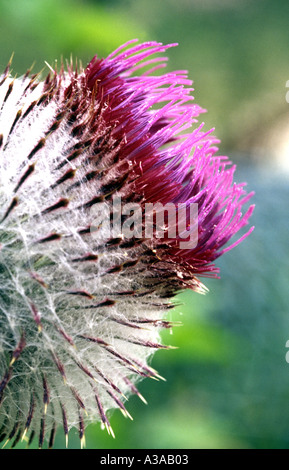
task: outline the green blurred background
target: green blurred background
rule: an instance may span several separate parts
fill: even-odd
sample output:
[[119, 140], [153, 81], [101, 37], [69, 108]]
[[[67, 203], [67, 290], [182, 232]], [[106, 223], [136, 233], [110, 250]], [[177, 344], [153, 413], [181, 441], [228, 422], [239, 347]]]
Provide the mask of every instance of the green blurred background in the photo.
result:
[[[182, 321], [183, 326], [164, 336], [165, 341], [179, 348], [172, 351], [160, 351], [154, 356], [152, 364], [167, 382], [143, 381], [138, 385], [149, 404], [145, 405], [135, 397], [129, 398], [128, 409], [135, 421], [125, 420], [118, 411], [112, 414], [111, 423], [116, 435], [115, 441], [96, 425], [89, 425], [86, 434], [87, 447], [91, 449], [234, 448], [289, 448], [289, 365], [286, 361], [286, 342], [289, 338], [289, 263], [288, 234], [289, 170], [288, 157], [289, 141], [288, 104], [285, 98], [289, 76], [289, 0], [4, 0], [0, 0], [0, 70], [4, 68], [14, 51], [13, 72], [20, 75], [35, 62], [34, 71], [63, 58], [77, 57], [85, 65], [95, 53], [103, 57], [128, 39], [155, 40], [166, 43], [179, 42], [179, 47], [170, 49], [168, 69], [187, 69], [194, 82], [196, 102], [209, 110], [203, 117], [207, 129], [215, 126], [215, 133], [222, 141], [219, 153], [229, 155], [238, 165], [236, 180], [248, 182], [248, 189], [256, 192], [254, 199], [256, 207], [252, 222], [257, 227], [249, 239], [216, 262], [221, 269], [221, 280], [203, 280], [210, 291], [205, 297], [188, 291], [178, 297], [181, 304], [169, 315], [173, 320]], [[79, 448], [77, 432], [71, 431], [69, 448]], [[59, 431], [56, 441], [56, 448], [64, 448], [64, 434]]]

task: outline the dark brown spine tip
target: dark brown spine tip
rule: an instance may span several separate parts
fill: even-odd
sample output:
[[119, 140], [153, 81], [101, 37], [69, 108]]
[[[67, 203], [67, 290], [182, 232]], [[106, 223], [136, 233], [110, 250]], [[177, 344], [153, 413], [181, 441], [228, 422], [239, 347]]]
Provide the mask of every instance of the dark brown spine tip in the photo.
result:
[[86, 129], [86, 123], [81, 123], [72, 128], [71, 132], [71, 136], [74, 137], [81, 137], [81, 135], [85, 133]]
[[31, 73], [33, 68], [34, 68], [35, 63], [33, 62], [30, 68], [26, 70], [25, 74], [23, 76], [22, 82], [24, 83], [27, 78], [28, 78]]
[[0, 400], [1, 400], [3, 392], [10, 380], [12, 375], [12, 370], [13, 369], [9, 368], [4, 375], [4, 376], [1, 382], [0, 383]]
[[66, 411], [62, 403], [60, 403], [61, 410], [62, 414], [62, 419], [64, 434], [65, 434], [66, 446], [67, 448], [68, 440], [68, 423]]
[[83, 417], [81, 412], [79, 409], [79, 437], [81, 445], [81, 449], [85, 447], [85, 440], [84, 429], [85, 429]]
[[119, 398], [109, 390], [106, 390], [107, 394], [112, 398], [119, 408], [121, 412], [122, 412], [125, 417], [129, 417], [132, 421], [132, 417], [131, 416]]
[[26, 110], [23, 114], [22, 119], [26, 118], [29, 114], [34, 108], [37, 103], [37, 101], [33, 101]]
[[92, 306], [96, 308], [103, 307], [110, 307], [115, 305], [116, 303], [116, 301], [111, 299], [107, 299], [103, 301], [98, 303], [99, 304]]
[[25, 425], [25, 429], [23, 434], [22, 439], [23, 440], [26, 434], [29, 429], [33, 418], [35, 406], [35, 401], [34, 394], [32, 394], [29, 411], [28, 414], [27, 419]]
[[52, 90], [49, 91], [45, 93], [39, 98], [37, 102], [37, 106], [41, 106], [39, 105], [44, 104], [47, 102], [48, 102], [51, 97], [52, 92], [50, 91]]
[[130, 389], [131, 392], [139, 397], [143, 402], [143, 403], [147, 404], [147, 402], [143, 396], [141, 395], [139, 391], [136, 387], [128, 378], [124, 377], [123, 379], [126, 384], [127, 384]]
[[66, 208], [69, 204], [69, 199], [65, 198], [63, 198], [58, 201], [58, 202], [53, 205], [49, 207], [48, 207], [41, 212], [41, 215], [45, 215], [54, 211], [62, 208]]
[[107, 241], [105, 244], [106, 247], [110, 247], [117, 246], [121, 243], [123, 239], [120, 237], [115, 237], [117, 238], [113, 238]]
[[31, 84], [27, 87], [29, 88], [31, 92], [37, 88], [38, 84], [37, 82], [31, 82]]
[[17, 111], [16, 116], [13, 123], [11, 127], [8, 135], [10, 135], [13, 131], [17, 123], [21, 117], [22, 113], [22, 109], [21, 109]]
[[3, 101], [3, 103], [5, 103], [9, 97], [13, 89], [14, 84], [14, 80], [9, 84], [7, 92]]
[[11, 440], [13, 438], [17, 431], [19, 427], [19, 412], [18, 412], [16, 417], [14, 425], [8, 437], [8, 440]]
[[45, 433], [45, 417], [44, 415], [41, 419], [40, 426], [39, 439], [38, 446], [40, 450], [43, 446], [44, 439]]
[[73, 339], [61, 328], [56, 325], [54, 325], [56, 329], [70, 345], [74, 347], [75, 345]]
[[55, 439], [56, 431], [56, 425], [54, 421], [53, 427], [52, 427], [49, 439], [48, 448], [51, 449], [53, 448]]
[[116, 273], [120, 273], [123, 269], [123, 266], [121, 265], [117, 265], [119, 266], [115, 266], [107, 270], [103, 275]]
[[97, 405], [100, 417], [100, 418], [102, 422], [106, 428], [108, 433], [114, 437], [115, 437], [109, 421], [105, 413], [101, 402], [96, 392], [95, 393], [95, 398]]
[[3, 84], [9, 75], [10, 70], [14, 54], [13, 52], [6, 67], [2, 76], [3, 76], [2, 80], [0, 82], [0, 86], [3, 85]]
[[112, 194], [123, 187], [128, 178], [129, 174], [130, 173], [126, 173], [126, 174], [117, 179], [106, 184], [101, 187], [101, 193], [107, 197], [107, 196]]
[[92, 373], [82, 364], [75, 360], [76, 361], [74, 361], [77, 366], [77, 367], [89, 377], [94, 380], [94, 377]]
[[41, 276], [39, 276], [39, 274], [35, 272], [29, 272], [29, 274], [33, 280], [34, 280], [40, 284], [43, 288], [47, 289], [48, 287], [47, 283], [43, 280]]
[[52, 185], [51, 188], [52, 189], [56, 188], [59, 185], [70, 179], [74, 178], [76, 171], [77, 170], [72, 169], [70, 170], [69, 170]]
[[89, 254], [82, 256], [84, 257], [76, 258], [72, 259], [72, 262], [78, 262], [93, 261], [97, 261], [98, 259], [98, 255], [90, 253]]
[[109, 345], [109, 344], [100, 338], [96, 337], [94, 337], [83, 335], [79, 335], [79, 338], [84, 339], [84, 340], [99, 344], [100, 345], [104, 347], [108, 347]]
[[20, 339], [17, 345], [12, 354], [12, 358], [10, 362], [10, 367], [17, 361], [26, 345], [25, 332], [22, 332]]
[[34, 73], [36, 74], [32, 74], [30, 77], [29, 83], [27, 85], [24, 91], [25, 94], [27, 90], [33, 91], [37, 85], [37, 83], [35, 83], [40, 74], [38, 73]]
[[0, 150], [3, 144], [3, 134], [0, 134]]
[[29, 154], [27, 158], [28, 158], [28, 160], [32, 159], [35, 154], [44, 147], [46, 143], [46, 139], [45, 138], [41, 138], [43, 139], [40, 139], [36, 146], [35, 146]]
[[86, 412], [85, 406], [83, 401], [80, 396], [77, 392], [74, 387], [70, 387], [71, 391], [73, 395], [73, 396], [77, 402], [80, 407], [81, 408]]
[[22, 430], [20, 429], [17, 434], [14, 441], [13, 442], [11, 446], [11, 448], [14, 448], [18, 443], [20, 441]]
[[29, 165], [26, 171], [20, 179], [14, 190], [14, 193], [16, 193], [26, 180], [34, 171], [35, 167], [35, 163], [30, 165]]
[[159, 343], [155, 343], [150, 341], [132, 340], [134, 339], [127, 340], [127, 339], [125, 340], [134, 344], [139, 345], [144, 347], [148, 347], [154, 349], [173, 349], [173, 347], [171, 346], [164, 345]]
[[128, 290], [130, 291], [126, 291], [120, 292], [110, 293], [110, 295], [118, 296], [122, 297], [120, 296], [134, 296], [136, 293], [136, 291], [132, 290]]
[[31, 445], [35, 435], [35, 430], [32, 430], [32, 431], [29, 438], [28, 443], [28, 447]]
[[49, 405], [50, 401], [50, 394], [47, 381], [45, 376], [44, 375], [42, 379], [43, 389], [43, 397], [44, 411], [44, 415], [46, 414], [48, 405]]
[[127, 366], [129, 369], [130, 370], [141, 375], [146, 376], [146, 375], [137, 369], [131, 360], [130, 360], [121, 354], [105, 343], [101, 343], [99, 339], [97, 343], [105, 348], [109, 353], [115, 357], [120, 360], [120, 362]]
[[84, 228], [82, 229], [77, 232], [80, 235], [86, 235], [91, 233], [92, 227], [90, 226], [86, 228]]
[[91, 207], [96, 204], [100, 203], [104, 201], [104, 197], [102, 196], [97, 196], [92, 199], [84, 204], [78, 207], [80, 209], [87, 209]]
[[108, 378], [96, 367], [98, 366], [94, 366], [94, 369], [99, 376], [114, 390], [121, 395], [123, 395], [120, 389]]
[[130, 238], [132, 239], [125, 240], [120, 243], [120, 248], [126, 249], [135, 247], [136, 246], [142, 243], [143, 243], [144, 239], [140, 238], [138, 239], [134, 238]]
[[0, 223], [4, 222], [16, 206], [18, 205], [19, 201], [17, 197], [14, 197], [11, 202], [3, 217], [0, 221]]
[[64, 383], [66, 383], [66, 376], [64, 367], [58, 356], [51, 350], [51, 352], [55, 365], [56, 363], [57, 368], [61, 375], [63, 379]]
[[49, 129], [45, 134], [46, 138], [48, 136], [57, 130], [60, 126], [62, 121], [61, 120], [58, 120], [54, 121], [54, 122]]
[[3, 449], [9, 442], [14, 436], [16, 433], [19, 427], [19, 410], [18, 410], [14, 423], [14, 425], [4, 444], [2, 448]]
[[56, 170], [58, 170], [65, 166], [68, 162], [70, 162], [74, 160], [78, 157], [83, 153], [83, 150], [81, 149], [76, 149], [78, 150], [74, 150], [71, 154], [68, 155], [66, 159], [61, 162], [56, 166]]
[[70, 295], [81, 296], [81, 297], [85, 297], [91, 300], [95, 297], [91, 294], [85, 291], [67, 291], [66, 293]]
[[61, 235], [56, 233], [53, 233], [49, 235], [48, 236], [41, 239], [36, 242], [40, 244], [41, 244], [54, 241], [59, 241], [62, 237]]
[[123, 263], [122, 267], [123, 265], [123, 268], [128, 268], [136, 266], [136, 265], [139, 261], [139, 259], [135, 259], [137, 260], [131, 260], [124, 263]]
[[79, 187], [91, 181], [99, 176], [99, 171], [93, 171], [89, 173], [88, 173], [80, 180], [69, 186], [68, 190], [71, 191], [71, 190]]

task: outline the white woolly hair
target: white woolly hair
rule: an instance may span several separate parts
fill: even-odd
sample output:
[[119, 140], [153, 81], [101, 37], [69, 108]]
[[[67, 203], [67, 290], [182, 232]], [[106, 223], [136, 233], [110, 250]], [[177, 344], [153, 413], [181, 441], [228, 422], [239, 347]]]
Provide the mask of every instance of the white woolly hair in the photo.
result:
[[[81, 161], [67, 158], [77, 148], [80, 138], [71, 134], [71, 124], [65, 114], [60, 115], [58, 103], [64, 98], [51, 99], [44, 84], [28, 77], [13, 79], [7, 75], [0, 86], [0, 127], [1, 131], [0, 184], [0, 433], [6, 444], [13, 436], [16, 441], [30, 433], [30, 442], [37, 433], [41, 447], [46, 433], [50, 432], [51, 445], [57, 424], [62, 425], [67, 438], [69, 428], [78, 426], [82, 444], [84, 444], [84, 422], [98, 420], [113, 434], [106, 414], [107, 410], [118, 407], [125, 416], [131, 417], [123, 403], [131, 393], [136, 393], [145, 401], [135, 386], [136, 381], [144, 377], [161, 378], [148, 364], [151, 354], [160, 347], [159, 328], [171, 326], [161, 319], [170, 304], [148, 287], [146, 263], [139, 260], [143, 249], [138, 244], [121, 246], [121, 239], [106, 244], [90, 234], [88, 228], [93, 221], [93, 212], [89, 203], [105, 184], [115, 180], [124, 172], [111, 163], [116, 152], [114, 146], [98, 164], [88, 158], [89, 152], [82, 149]], [[94, 172], [102, 176], [90, 182], [87, 175]], [[98, 132], [101, 137], [106, 131], [100, 120]], [[82, 119], [89, 117], [90, 109], [85, 106]], [[63, 77], [69, 83], [71, 77]], [[121, 188], [116, 194], [123, 195]]]

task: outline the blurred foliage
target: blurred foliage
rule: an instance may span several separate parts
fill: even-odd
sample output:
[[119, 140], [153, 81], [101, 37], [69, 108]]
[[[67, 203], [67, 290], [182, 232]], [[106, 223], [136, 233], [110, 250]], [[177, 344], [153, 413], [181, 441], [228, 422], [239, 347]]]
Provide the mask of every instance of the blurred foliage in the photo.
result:
[[14, 51], [13, 66], [14, 71], [19, 74], [24, 73], [31, 64], [36, 62], [37, 72], [45, 66], [44, 60], [53, 65], [55, 60], [70, 59], [71, 54], [82, 61], [84, 65], [96, 54], [101, 56], [106, 55], [121, 44], [134, 37], [145, 38], [143, 30], [136, 21], [127, 18], [125, 14], [109, 12], [105, 10], [102, 2], [96, 5], [92, 5], [88, 2], [75, 0], [0, 0], [0, 40], [1, 44], [0, 59], [0, 65], [3, 69]]
[[[173, 320], [182, 320], [184, 325], [164, 334], [164, 341], [180, 348], [172, 351], [158, 351], [153, 360], [153, 365], [166, 379], [165, 383], [146, 380], [138, 385], [150, 404], [146, 407], [135, 397], [129, 398], [128, 409], [135, 421], [125, 420], [117, 410], [110, 418], [116, 434], [115, 441], [100, 429], [98, 424], [89, 426], [86, 434], [87, 448], [289, 448], [289, 365], [285, 360], [285, 344], [289, 336], [288, 257], [288, 177], [257, 168], [245, 166], [243, 180], [249, 180], [249, 190], [256, 189], [256, 208], [253, 218], [256, 229], [246, 241], [216, 262], [221, 268], [221, 280], [204, 280], [211, 292], [204, 297], [187, 291], [178, 298], [182, 304], [171, 313]], [[289, 43], [288, 15], [289, 5], [288, 0], [238, 0], [120, 0], [0, 0], [0, 67], [4, 67], [14, 50], [13, 69], [20, 75], [35, 61], [37, 71], [44, 66], [44, 60], [52, 64], [61, 57], [69, 58], [71, 53], [85, 64], [94, 54], [105, 55], [130, 38], [157, 40], [167, 43], [178, 42], [180, 47], [169, 50], [169, 69], [187, 69], [194, 80], [196, 101], [210, 111], [205, 118], [207, 127], [216, 126], [216, 134], [223, 139], [222, 151], [229, 149], [242, 152], [249, 162], [258, 145], [265, 162], [272, 156], [266, 148], [268, 133], [278, 127], [279, 119], [289, 111], [285, 98], [285, 84], [289, 77], [288, 47]], [[70, 448], [79, 448], [77, 431], [70, 432]], [[64, 434], [59, 430], [55, 447], [64, 447]]]

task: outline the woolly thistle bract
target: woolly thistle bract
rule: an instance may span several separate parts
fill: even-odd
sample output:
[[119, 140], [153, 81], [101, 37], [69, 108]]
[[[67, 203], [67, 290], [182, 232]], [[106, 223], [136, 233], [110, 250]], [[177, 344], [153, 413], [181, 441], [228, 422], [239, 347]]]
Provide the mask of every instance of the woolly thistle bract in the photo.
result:
[[[216, 139], [195, 120], [203, 110], [192, 102], [191, 83], [183, 70], [159, 75], [153, 73], [164, 65], [165, 58], [151, 55], [166, 51], [168, 46], [152, 42], [136, 45], [132, 40], [104, 59], [94, 57], [85, 69], [71, 64], [52, 70], [44, 81], [29, 72], [18, 79], [11, 77], [10, 62], [0, 78], [0, 434], [5, 446], [10, 440], [13, 446], [23, 437], [30, 442], [36, 436], [41, 447], [46, 439], [52, 448], [56, 428], [61, 425], [67, 438], [70, 427], [77, 426], [83, 446], [85, 423], [98, 420], [113, 435], [106, 411], [117, 407], [126, 416], [130, 416], [125, 406], [125, 397], [134, 392], [144, 399], [135, 386], [139, 378], [160, 376], [149, 364], [149, 358], [156, 349], [169, 347], [160, 343], [159, 330], [173, 326], [164, 315], [173, 305], [172, 297], [182, 289], [205, 290], [198, 277], [204, 275], [217, 276], [214, 260], [237, 243], [227, 246], [227, 242], [246, 224], [253, 210], [252, 206], [242, 215], [242, 207], [252, 195], [244, 192], [244, 184], [233, 184], [234, 168], [226, 157], [216, 156]], [[98, 203], [111, 202], [114, 196], [119, 196], [124, 204], [136, 203], [143, 207], [147, 203], [198, 204], [198, 244], [190, 249], [179, 249], [180, 233], [174, 238], [125, 237], [120, 233], [97, 238], [97, 226], [93, 233], [93, 209]], [[189, 133], [184, 132], [193, 125], [195, 129]]]

